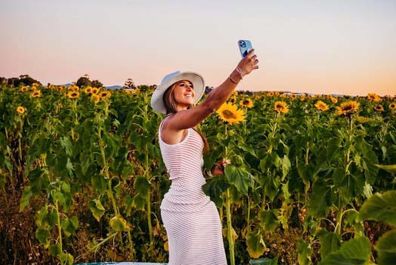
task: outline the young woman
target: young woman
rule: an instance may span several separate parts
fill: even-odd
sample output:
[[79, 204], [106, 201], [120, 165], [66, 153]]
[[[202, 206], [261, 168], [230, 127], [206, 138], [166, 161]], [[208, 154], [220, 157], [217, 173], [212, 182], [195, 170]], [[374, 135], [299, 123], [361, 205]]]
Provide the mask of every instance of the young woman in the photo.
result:
[[[202, 171], [204, 151], [208, 149], [206, 138], [193, 129], [227, 100], [243, 77], [258, 68], [258, 60], [253, 49], [241, 60], [238, 65], [221, 85], [210, 92], [203, 103], [195, 105], [203, 95], [205, 88], [203, 78], [198, 74], [190, 72], [176, 72], [166, 75], [154, 92], [151, 99], [151, 105], [154, 110], [166, 114], [159, 127], [159, 142], [162, 157], [171, 181], [171, 186], [161, 203], [161, 218], [167, 233], [169, 250], [169, 265], [180, 265], [184, 264], [193, 265], [209, 264], [214, 265], [226, 265], [227, 261], [222, 236], [222, 226], [218, 211], [213, 201], [203, 192], [202, 187], [206, 182]], [[217, 175], [223, 172], [217, 168], [213, 172]]]

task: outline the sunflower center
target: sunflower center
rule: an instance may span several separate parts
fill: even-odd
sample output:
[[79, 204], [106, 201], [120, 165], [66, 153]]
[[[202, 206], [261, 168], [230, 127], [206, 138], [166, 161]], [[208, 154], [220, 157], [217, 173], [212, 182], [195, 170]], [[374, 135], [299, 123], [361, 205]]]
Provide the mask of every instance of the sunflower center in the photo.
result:
[[233, 119], [237, 118], [234, 113], [228, 110], [224, 110], [223, 113], [224, 117], [227, 119]]

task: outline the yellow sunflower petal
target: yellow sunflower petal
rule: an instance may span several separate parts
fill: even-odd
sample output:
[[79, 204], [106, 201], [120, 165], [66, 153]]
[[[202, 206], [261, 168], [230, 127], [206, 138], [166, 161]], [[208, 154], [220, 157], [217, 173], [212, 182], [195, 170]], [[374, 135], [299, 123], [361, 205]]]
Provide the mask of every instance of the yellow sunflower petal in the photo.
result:
[[284, 101], [276, 101], [274, 104], [274, 110], [279, 113], [287, 113], [289, 110], [286, 102]]
[[315, 105], [316, 108], [321, 111], [325, 111], [329, 109], [328, 105], [324, 102], [320, 100], [318, 100]]
[[220, 118], [224, 121], [229, 123], [230, 124], [236, 124], [240, 122], [245, 120], [245, 116], [244, 118], [245, 112], [242, 110], [238, 109], [235, 105], [228, 103], [224, 103], [224, 104], [220, 106], [220, 108], [216, 111]]

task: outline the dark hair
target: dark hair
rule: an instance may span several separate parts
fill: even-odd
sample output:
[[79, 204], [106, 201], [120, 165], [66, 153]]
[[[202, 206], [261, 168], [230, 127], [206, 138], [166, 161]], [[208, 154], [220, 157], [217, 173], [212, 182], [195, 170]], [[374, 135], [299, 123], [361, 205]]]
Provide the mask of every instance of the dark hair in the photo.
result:
[[[177, 113], [176, 109], [177, 105], [173, 92], [178, 82], [176, 82], [166, 89], [163, 96], [163, 102], [166, 110], [166, 114]], [[207, 140], [203, 133], [197, 128], [192, 128], [200, 135], [204, 143], [204, 147], [203, 152], [205, 154], [209, 152], [209, 145]], [[193, 107], [193, 105], [189, 105], [187, 108], [189, 109]], [[195, 127], [199, 127], [199, 124], [198, 126]]]

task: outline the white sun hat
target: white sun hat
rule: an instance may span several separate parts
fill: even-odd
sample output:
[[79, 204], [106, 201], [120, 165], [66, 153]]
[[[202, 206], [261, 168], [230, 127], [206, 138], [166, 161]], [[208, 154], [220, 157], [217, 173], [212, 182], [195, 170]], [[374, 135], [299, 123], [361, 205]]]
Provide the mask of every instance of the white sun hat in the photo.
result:
[[191, 82], [195, 91], [195, 95], [193, 104], [196, 104], [200, 100], [204, 93], [204, 81], [201, 75], [193, 72], [183, 72], [177, 71], [166, 75], [161, 81], [161, 82], [157, 87], [153, 93], [151, 99], [151, 107], [156, 111], [166, 114], [166, 110], [163, 99], [163, 96], [165, 92], [170, 86], [176, 82], [183, 80], [187, 80]]

